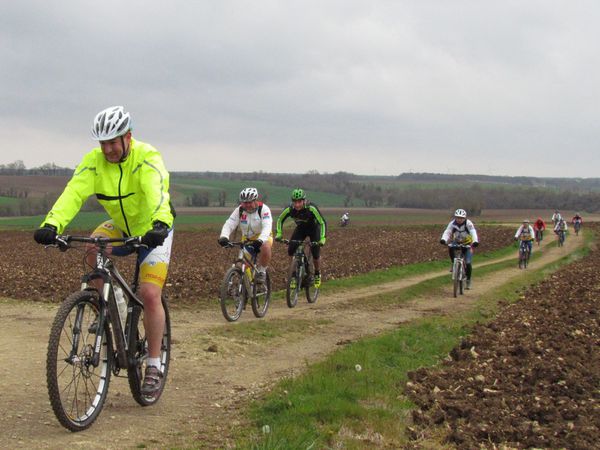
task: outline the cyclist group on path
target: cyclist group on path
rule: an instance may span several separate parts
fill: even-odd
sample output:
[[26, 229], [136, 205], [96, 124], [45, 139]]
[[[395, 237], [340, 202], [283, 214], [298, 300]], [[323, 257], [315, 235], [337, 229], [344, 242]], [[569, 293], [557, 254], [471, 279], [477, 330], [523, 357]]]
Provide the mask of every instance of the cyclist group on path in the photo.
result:
[[[100, 144], [85, 155], [62, 193], [34, 234], [35, 241], [44, 245], [52, 245], [79, 211], [88, 197], [95, 195], [110, 217], [93, 231], [92, 237], [114, 238], [139, 236], [145, 248], [137, 253], [140, 266], [139, 294], [144, 304], [144, 322], [148, 343], [148, 355], [142, 388], [144, 395], [151, 396], [161, 388], [163, 376], [160, 370], [160, 354], [165, 318], [161, 297], [170, 262], [175, 212], [170, 201], [169, 176], [160, 153], [152, 145], [133, 139], [131, 115], [120, 105], [101, 110], [94, 118], [91, 132], [92, 138]], [[273, 234], [273, 220], [270, 208], [259, 200], [257, 188], [247, 187], [240, 192], [239, 203], [223, 225], [218, 242], [223, 247], [229, 246], [231, 234], [240, 227], [243, 241], [253, 248], [258, 257], [256, 283], [264, 282], [272, 256]], [[299, 243], [307, 238], [313, 243], [310, 247], [314, 263], [314, 286], [318, 288], [321, 283], [321, 248], [326, 242], [327, 224], [317, 205], [309, 201], [304, 190], [297, 188], [292, 191], [290, 203], [277, 218], [275, 241], [283, 240], [283, 224], [290, 216], [296, 223], [287, 250], [291, 262]], [[477, 230], [464, 209], [457, 209], [442, 235], [439, 243], [448, 245], [451, 262], [455, 257], [454, 243], [460, 245], [465, 257], [467, 289], [471, 289], [473, 249], [479, 245]], [[547, 227], [542, 219], [538, 218], [533, 227], [525, 219], [515, 234], [515, 238], [527, 241], [530, 249], [537, 230], [543, 231]], [[557, 209], [552, 217], [555, 232], [568, 230], [566, 222]], [[125, 256], [135, 251], [129, 247], [114, 245], [108, 252], [115, 256]], [[92, 268], [96, 267], [95, 253], [90, 245], [86, 254], [86, 263]], [[582, 225], [581, 216], [577, 213], [571, 223]], [[346, 211], [340, 221], [345, 224], [349, 223], [349, 215]], [[101, 290], [102, 280], [96, 280], [98, 284], [95, 288]]]

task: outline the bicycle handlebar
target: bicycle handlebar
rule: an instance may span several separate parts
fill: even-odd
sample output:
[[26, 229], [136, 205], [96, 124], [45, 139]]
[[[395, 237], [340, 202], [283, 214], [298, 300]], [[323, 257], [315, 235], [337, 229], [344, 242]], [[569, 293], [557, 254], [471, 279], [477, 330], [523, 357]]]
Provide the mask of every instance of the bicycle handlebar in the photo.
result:
[[71, 248], [71, 243], [74, 242], [88, 243], [97, 245], [101, 247], [105, 247], [112, 243], [122, 243], [127, 246], [138, 248], [142, 247], [147, 249], [146, 245], [141, 243], [141, 236], [137, 236], [121, 238], [95, 237], [83, 236], [61, 235], [56, 236], [56, 243], [45, 247], [57, 247], [63, 251], [65, 251], [69, 248]]
[[466, 249], [471, 248], [471, 244], [465, 244], [453, 243], [449, 243], [448, 246], [450, 248], [464, 248]]

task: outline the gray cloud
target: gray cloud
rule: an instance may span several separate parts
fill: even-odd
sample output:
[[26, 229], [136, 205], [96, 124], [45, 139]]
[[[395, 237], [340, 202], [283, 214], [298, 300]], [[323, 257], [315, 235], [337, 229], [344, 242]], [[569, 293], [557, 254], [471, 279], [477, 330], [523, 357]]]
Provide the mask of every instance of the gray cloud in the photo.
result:
[[[0, 5], [0, 86], [0, 138], [3, 142], [0, 164], [22, 158], [29, 167], [51, 161], [73, 167], [92, 144], [87, 135], [93, 114], [108, 105], [123, 104], [133, 113], [136, 136], [161, 148], [169, 167], [176, 170], [350, 171], [360, 173], [396, 174], [407, 170], [550, 176], [597, 176], [600, 162], [592, 151], [600, 135], [597, 122], [600, 99], [595, 83], [599, 74], [597, 18], [600, 6], [594, 2], [520, 2], [316, 1], [126, 2], [49, 2], [24, 0]], [[572, 157], [588, 158], [584, 165]]]

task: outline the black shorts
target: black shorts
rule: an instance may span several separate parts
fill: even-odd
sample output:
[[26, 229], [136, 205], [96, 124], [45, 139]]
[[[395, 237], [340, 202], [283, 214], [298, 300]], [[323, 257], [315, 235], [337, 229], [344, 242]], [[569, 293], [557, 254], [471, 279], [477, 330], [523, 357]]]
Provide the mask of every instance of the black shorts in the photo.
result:
[[[301, 241], [308, 237], [309, 237], [311, 242], [318, 242], [320, 239], [320, 226], [307, 227], [297, 226], [292, 234], [290, 240], [294, 240]], [[311, 246], [311, 252], [314, 259], [320, 259], [320, 246]], [[288, 255], [292, 257], [299, 244], [294, 243], [290, 243], [288, 247]]]

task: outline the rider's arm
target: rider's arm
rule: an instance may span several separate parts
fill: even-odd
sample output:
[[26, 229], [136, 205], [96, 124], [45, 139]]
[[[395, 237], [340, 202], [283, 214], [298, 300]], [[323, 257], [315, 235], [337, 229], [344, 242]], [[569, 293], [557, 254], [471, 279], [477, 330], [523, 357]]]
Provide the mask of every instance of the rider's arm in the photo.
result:
[[325, 219], [324, 218], [317, 207], [311, 204], [310, 206], [309, 204], [309, 209], [315, 217], [320, 226], [320, 239], [322, 239], [326, 238], [326, 228], [327, 228]]
[[470, 220], [467, 219], [466, 224], [467, 222], [467, 229], [468, 229], [474, 243], [477, 242], [478, 244], [478, 236], [475, 228], [473, 224]]
[[65, 227], [71, 222], [89, 196], [94, 195], [94, 184], [96, 173], [95, 151], [92, 151], [85, 156], [80, 164], [75, 170], [73, 176], [56, 202], [42, 223], [42, 225], [46, 223], [55, 226], [59, 234], [63, 232]]
[[276, 235], [281, 237], [282, 233], [282, 229], [284, 221], [289, 217], [290, 213], [290, 208], [288, 205], [281, 213], [278, 218], [276, 226]]
[[164, 165], [163, 160], [159, 152], [152, 148], [153, 151], [148, 152], [140, 168], [141, 173], [140, 180], [140, 184], [148, 205], [151, 209], [151, 218], [149, 226], [156, 221], [164, 222], [171, 229], [174, 220], [170, 205], [169, 182], [169, 174]]
[[232, 232], [236, 230], [240, 223], [239, 207], [236, 207], [230, 216], [226, 221], [223, 226], [221, 232], [220, 237], [224, 237], [229, 238]]
[[516, 239], [518, 239], [521, 234], [523, 230], [523, 225], [521, 225], [518, 229], [514, 237]]
[[535, 233], [533, 228], [530, 224], [529, 227], [529, 232], [530, 232], [529, 236], [529, 240], [535, 240]]
[[446, 243], [450, 242], [450, 241], [452, 237], [453, 223], [453, 221], [451, 221], [448, 225], [446, 229], [443, 233], [441, 239], [445, 241]]
[[273, 223], [270, 209], [267, 205], [263, 204], [261, 212], [261, 219], [262, 227], [259, 239], [264, 242], [268, 240], [271, 235], [272, 231], [272, 227]]

